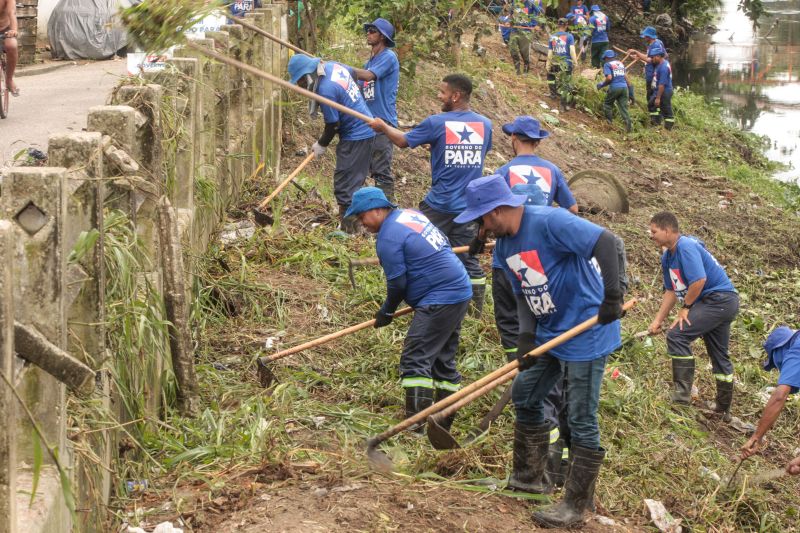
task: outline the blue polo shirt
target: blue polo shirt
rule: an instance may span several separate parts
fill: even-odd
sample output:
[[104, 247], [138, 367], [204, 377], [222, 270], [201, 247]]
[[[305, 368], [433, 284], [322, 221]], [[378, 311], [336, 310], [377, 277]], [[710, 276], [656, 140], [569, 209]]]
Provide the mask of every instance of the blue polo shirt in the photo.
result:
[[424, 201], [439, 212], [454, 214], [460, 213], [466, 208], [465, 191], [467, 184], [483, 175], [485, 157], [492, 144], [492, 122], [487, 118], [472, 111], [452, 111], [430, 116], [404, 136], [410, 148], [430, 143], [432, 186]]
[[[604, 229], [561, 208], [538, 206], [525, 206], [519, 230], [515, 236], [498, 238], [496, 246], [497, 253], [516, 295], [523, 295], [537, 321], [536, 342], [541, 345], [586, 320], [596, 315], [604, 296], [604, 289], [598, 263], [593, 258], [593, 249]], [[619, 320], [606, 325], [597, 325], [549, 351], [556, 357], [566, 361], [589, 361], [608, 354], [621, 345]]]
[[[369, 110], [358, 86], [352, 77], [347, 67], [335, 62], [324, 62], [324, 75], [320, 77], [317, 92], [318, 94], [370, 117], [374, 116]], [[342, 113], [335, 109], [324, 104], [319, 104], [325, 123], [339, 123], [338, 132], [341, 141], [351, 141], [367, 139], [375, 136], [374, 131], [363, 121], [348, 114]]]
[[776, 367], [779, 372], [778, 385], [790, 386], [792, 395], [800, 390], [800, 331], [792, 329], [785, 325], [777, 328], [769, 335], [763, 346], [768, 355], [768, 359], [763, 368], [768, 371]]
[[510, 36], [512, 32], [512, 28], [504, 25], [511, 22], [511, 17], [506, 15], [498, 18], [500, 33], [501, 31], [501, 36], [504, 42], [508, 43]]
[[554, 55], [565, 58], [567, 68], [572, 68], [572, 60], [569, 47], [574, 46], [575, 42], [574, 36], [570, 33], [558, 31], [550, 36], [548, 46], [550, 50], [552, 50]]
[[[651, 57], [659, 54], [657, 53], [664, 52], [666, 55], [666, 49], [660, 39], [656, 39], [648, 45], [647, 56]], [[644, 69], [646, 81], [649, 84], [653, 77], [653, 73], [655, 69], [654, 65], [649, 62], [645, 64], [645, 69]], [[665, 59], [669, 56], [665, 55]]]
[[722, 267], [701, 242], [692, 237], [681, 235], [677, 241], [674, 252], [669, 250], [664, 252], [661, 259], [663, 280], [665, 290], [674, 291], [679, 300], [683, 301], [689, 286], [696, 281], [705, 278], [705, 282], [699, 298], [713, 292], [737, 292]]
[[462, 263], [453, 252], [446, 236], [422, 214], [412, 209], [397, 209], [392, 211], [384, 221], [377, 235], [376, 252], [388, 281], [405, 274], [407, 282], [405, 301], [412, 307], [458, 303], [468, 300], [473, 296], [470, 280]]
[[672, 81], [672, 72], [670, 63], [665, 58], [656, 68], [654, 72], [653, 81], [654, 89], [657, 89], [660, 84], [665, 86], [664, 93], [672, 92], [673, 88]]
[[396, 53], [390, 48], [386, 48], [370, 59], [364, 64], [364, 68], [375, 74], [376, 79], [368, 82], [362, 82], [362, 92], [368, 107], [373, 115], [396, 127], [398, 123], [396, 107], [396, 103], [399, 84], [400, 66]]
[[609, 42], [608, 32], [610, 31], [611, 24], [608, 16], [603, 13], [598, 11], [591, 16], [589, 20], [589, 24], [592, 28], [592, 43]]
[[612, 80], [610, 86], [612, 88], [627, 88], [626, 71], [624, 64], [618, 60], [612, 60], [604, 63], [603, 70], [605, 76], [612, 75]]

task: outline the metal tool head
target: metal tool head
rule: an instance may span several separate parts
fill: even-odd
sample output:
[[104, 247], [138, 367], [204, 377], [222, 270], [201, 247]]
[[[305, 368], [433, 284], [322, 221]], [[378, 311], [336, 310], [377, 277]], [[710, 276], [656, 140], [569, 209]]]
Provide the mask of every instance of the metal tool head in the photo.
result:
[[367, 455], [370, 466], [375, 470], [385, 473], [393, 472], [394, 466], [390, 458], [383, 452], [377, 448], [382, 441], [375, 438], [372, 438], [367, 441]]
[[272, 226], [274, 222], [274, 219], [269, 212], [260, 211], [255, 208], [252, 211], [254, 218], [255, 223], [259, 226], [262, 227]]
[[427, 418], [427, 437], [434, 449], [441, 450], [457, 449], [461, 447], [449, 431], [440, 424], [437, 416], [434, 415]]
[[271, 364], [262, 357], [257, 359], [257, 369], [259, 382], [262, 388], [267, 388], [272, 385], [277, 378], [268, 365]]

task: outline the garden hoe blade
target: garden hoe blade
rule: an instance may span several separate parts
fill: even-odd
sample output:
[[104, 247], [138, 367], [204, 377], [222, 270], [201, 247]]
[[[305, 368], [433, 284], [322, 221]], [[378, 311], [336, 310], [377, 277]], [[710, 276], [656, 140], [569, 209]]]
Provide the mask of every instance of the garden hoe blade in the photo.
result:
[[275, 190], [271, 193], [255, 208], [252, 211], [256, 224], [261, 227], [270, 226], [274, 223], [274, 219], [270, 211], [266, 211], [269, 204], [289, 183], [293, 182], [294, 179], [305, 167], [309, 163], [314, 159], [315, 155], [312, 153], [307, 156], [289, 176], [275, 188]]
[[259, 383], [262, 388], [267, 388], [277, 379], [275, 375], [269, 366], [269, 363], [264, 361], [260, 356], [257, 360], [257, 368]]
[[461, 447], [449, 431], [439, 424], [438, 416], [429, 416], [427, 422], [427, 437], [434, 449], [439, 450], [457, 449]]
[[509, 385], [495, 404], [490, 411], [486, 414], [477, 427], [472, 428], [468, 433], [464, 444], [467, 445], [473, 442], [490, 428], [492, 424], [502, 412], [511, 399], [512, 389], [511, 385]]
[[392, 472], [394, 466], [390, 458], [385, 453], [378, 449], [378, 445], [383, 441], [379, 438], [370, 438], [367, 443], [367, 455], [371, 468], [384, 473], [388, 473]]

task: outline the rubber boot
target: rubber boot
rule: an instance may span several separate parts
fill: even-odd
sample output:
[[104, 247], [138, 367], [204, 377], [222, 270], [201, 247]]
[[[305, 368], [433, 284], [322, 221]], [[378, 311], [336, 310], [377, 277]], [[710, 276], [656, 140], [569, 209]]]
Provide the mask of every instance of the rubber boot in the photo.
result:
[[563, 460], [564, 448], [564, 443], [561, 438], [556, 442], [549, 445], [548, 456], [545, 473], [546, 479], [549, 485], [556, 489], [563, 487], [569, 468], [569, 462]]
[[521, 70], [520, 63], [519, 59], [515, 59], [513, 60], [515, 69], [517, 75], [519, 75], [521, 74]]
[[674, 125], [674, 121], [666, 120], [664, 122], [664, 126], [666, 130], [672, 130]]
[[550, 435], [550, 428], [547, 424], [537, 425], [525, 425], [517, 421], [515, 425], [513, 460], [513, 470], [508, 483], [508, 488], [525, 492], [541, 494], [548, 494], [553, 491], [544, 478], [545, 469], [548, 458], [548, 450]]
[[675, 403], [687, 405], [691, 403], [691, 394], [695, 368], [695, 362], [694, 358], [685, 359], [672, 357], [672, 361], [673, 379], [674, 389], [670, 394], [670, 399]]
[[380, 183], [376, 181], [375, 186], [382, 190], [387, 198], [391, 203], [395, 203], [394, 190], [394, 183]]
[[[406, 419], [420, 412], [433, 404], [434, 400], [434, 389], [425, 387], [407, 387], [405, 390], [405, 411]], [[411, 430], [419, 434], [424, 433], [425, 423], [423, 422], [412, 427]]]
[[593, 500], [595, 484], [605, 455], [605, 449], [592, 450], [573, 445], [571, 452], [572, 459], [570, 471], [565, 484], [564, 495], [561, 501], [549, 508], [533, 513], [533, 521], [539, 525], [548, 528], [568, 528], [580, 525], [583, 521], [584, 511], [588, 509]]
[[530, 69], [530, 64], [527, 60], [524, 64], [524, 68], [523, 72], [526, 74], [529, 73]]
[[732, 418], [730, 411], [733, 397], [734, 384], [731, 382], [716, 380], [716, 401], [714, 407], [714, 411], [721, 414], [723, 422], [730, 422]]
[[360, 224], [357, 218], [352, 216], [346, 218], [344, 215], [347, 210], [348, 206], [339, 205], [339, 209], [340, 229], [346, 233], [352, 235], [359, 233], [360, 228]]
[[629, 121], [625, 123], [625, 131], [626, 133], [630, 133], [632, 130], [632, 125], [630, 121]]
[[473, 293], [471, 303], [468, 309], [468, 312], [471, 317], [477, 318], [481, 317], [484, 304], [486, 287], [484, 277], [483, 284], [472, 283], [472, 289]]
[[[442, 389], [435, 389], [435, 401], [438, 402], [449, 396], [453, 394], [453, 391], [450, 391]], [[455, 412], [453, 414], [440, 421], [441, 427], [445, 429], [449, 432], [451, 428], [455, 418]]]

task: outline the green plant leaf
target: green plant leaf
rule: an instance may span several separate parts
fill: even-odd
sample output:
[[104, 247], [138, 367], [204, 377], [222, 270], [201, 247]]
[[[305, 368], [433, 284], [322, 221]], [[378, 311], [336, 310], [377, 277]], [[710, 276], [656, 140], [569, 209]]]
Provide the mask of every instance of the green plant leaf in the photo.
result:
[[32, 435], [33, 455], [33, 474], [31, 496], [29, 503], [29, 507], [33, 505], [37, 490], [43, 463], [43, 457], [41, 441], [38, 433], [34, 427], [31, 431]]

